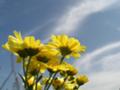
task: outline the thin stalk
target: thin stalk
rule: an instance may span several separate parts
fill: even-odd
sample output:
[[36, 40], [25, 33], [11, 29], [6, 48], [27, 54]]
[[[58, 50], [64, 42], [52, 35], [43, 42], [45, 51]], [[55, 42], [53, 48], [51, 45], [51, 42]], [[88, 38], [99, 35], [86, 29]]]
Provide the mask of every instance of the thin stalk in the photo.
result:
[[38, 73], [36, 76], [35, 86], [35, 90], [37, 90], [37, 85], [38, 81], [37, 83], [38, 77]]
[[[25, 64], [25, 58], [23, 58], [23, 63], [22, 61], [23, 65], [22, 64], [23, 67], [23, 71], [24, 77], [26, 75]], [[26, 86], [27, 82], [26, 84], [26, 77], [24, 81], [25, 87], [26, 88], [27, 84]]]
[[50, 73], [48, 80], [47, 80], [45, 85], [44, 90], [46, 90], [47, 87], [51, 78], [53, 74], [54, 73]]
[[[25, 87], [26, 89], [28, 85], [28, 81], [27, 83], [28, 79], [27, 77], [28, 73], [28, 69], [31, 61], [31, 57], [30, 56], [26, 67], [25, 78]], [[25, 65], [25, 60], [24, 63]]]
[[[57, 71], [53, 76], [52, 80], [51, 81], [46, 90], [49, 90], [50, 87], [53, 82], [53, 81], [58, 73]], [[65, 57], [64, 55], [61, 59], [60, 63], [61, 65]]]
[[80, 84], [79, 86], [74, 90], [79, 90]]
[[62, 88], [68, 78], [68, 74], [64, 79], [64, 81], [61, 86]]

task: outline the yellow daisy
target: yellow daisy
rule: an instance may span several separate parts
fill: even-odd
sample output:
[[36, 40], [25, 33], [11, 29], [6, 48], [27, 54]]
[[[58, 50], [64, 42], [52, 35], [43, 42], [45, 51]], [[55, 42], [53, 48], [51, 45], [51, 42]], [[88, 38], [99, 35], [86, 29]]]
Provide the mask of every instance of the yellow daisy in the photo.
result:
[[10, 35], [8, 38], [8, 42], [7, 42], [3, 45], [3, 49], [4, 48], [9, 51], [13, 53], [19, 57], [19, 56], [23, 58], [27, 57], [28, 56], [33, 56], [37, 54], [43, 46], [43, 44], [39, 41], [41, 40], [35, 40], [34, 36], [28, 36], [24, 38], [23, 39], [20, 32], [18, 32], [14, 31], [14, 36]]
[[79, 86], [80, 86], [88, 82], [88, 77], [85, 75], [79, 75], [76, 80]]
[[14, 53], [15, 54], [17, 54], [18, 51], [23, 49], [23, 40], [21, 36], [21, 33], [14, 31], [14, 36], [10, 35], [8, 37], [8, 42], [5, 43], [2, 47], [7, 50]]
[[85, 51], [85, 46], [80, 44], [79, 40], [76, 40], [78, 39], [71, 37], [66, 36], [68, 35], [56, 35], [58, 36], [53, 35], [51, 39], [52, 39], [51, 42], [48, 43], [48, 47], [50, 47], [54, 49], [58, 50], [59, 54], [61, 54], [63, 56], [67, 56], [67, 57], [71, 56], [76, 57], [74, 58], [80, 57], [80, 53]]
[[65, 89], [63, 90], [77, 90], [75, 88], [76, 84], [74, 83], [65, 83], [64, 87]]
[[48, 70], [52, 72], [63, 72], [64, 74], [73, 75], [77, 74], [77, 70], [71, 65], [66, 62], [61, 63], [63, 64], [58, 64], [60, 63], [56, 61], [56, 62], [51, 63], [53, 64], [48, 65]]
[[22, 57], [30, 56], [34, 56], [34, 55], [38, 54], [41, 49], [42, 47], [43, 49], [43, 44], [39, 41], [41, 40], [35, 40], [34, 36], [28, 36], [24, 38], [23, 45], [24, 48], [23, 49], [18, 51], [17, 53]]
[[[36, 89], [36, 86], [35, 77], [33, 76], [29, 78], [28, 81], [28, 85], [31, 86], [32, 86], [32, 90], [35, 90], [36, 90], [35, 87]], [[37, 84], [37, 90], [40, 90], [42, 90], [42, 87], [39, 81]]]
[[42, 48], [40, 52], [32, 58], [30, 65], [30, 69], [29, 67], [30, 71], [31, 71], [35, 73], [37, 71], [43, 73], [44, 73], [46, 69], [47, 69], [49, 65], [52, 65], [57, 62], [58, 64], [59, 61], [57, 56], [56, 58], [56, 53], [53, 53], [52, 50], [49, 49], [45, 47], [43, 48]]
[[61, 90], [62, 86], [64, 82], [64, 78], [62, 78], [58, 77], [54, 79], [52, 84], [53, 86], [56, 90], [59, 89]]

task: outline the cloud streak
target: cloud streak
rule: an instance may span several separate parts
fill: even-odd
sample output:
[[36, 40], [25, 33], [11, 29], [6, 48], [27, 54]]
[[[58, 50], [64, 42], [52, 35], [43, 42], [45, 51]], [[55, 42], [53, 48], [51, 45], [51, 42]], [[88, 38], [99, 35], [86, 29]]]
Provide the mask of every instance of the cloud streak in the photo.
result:
[[47, 21], [45, 21], [47, 22], [43, 24], [38, 26], [26, 33], [23, 35], [25, 36], [38, 33], [40, 31], [42, 30], [40, 29], [44, 29], [43, 28], [48, 26], [49, 24], [53, 23], [56, 19], [57, 18], [53, 18], [51, 19]]
[[53, 32], [56, 33], [64, 33], [68, 34], [73, 32], [78, 26], [78, 25], [82, 24], [84, 19], [90, 15], [94, 13], [102, 11], [106, 9], [110, 6], [114, 4], [114, 3], [118, 1], [119, 0], [108, 0], [110, 1], [106, 0], [85, 0], [83, 1], [84, 2], [78, 1], [76, 5], [73, 6], [66, 11], [58, 21], [57, 25], [55, 27]]
[[55, 25], [51, 30], [51, 31], [48, 36], [52, 34], [58, 34], [62, 33], [69, 34], [74, 33], [74, 30], [77, 30], [75, 29], [79, 26], [77, 25], [82, 25], [84, 20], [90, 15], [97, 12], [104, 11], [106, 9], [107, 9], [116, 2], [119, 0], [109, 0], [109, 3], [108, 0], [85, 0], [83, 1], [76, 1], [76, 4], [72, 6], [66, 10], [65, 11], [60, 18], [57, 19], [59, 20], [53, 19], [49, 20], [48, 22], [44, 24], [34, 28], [35, 29], [30, 30], [29, 32], [24, 35], [27, 35], [34, 34], [38, 32], [43, 28], [47, 26], [52, 22], [56, 20], [56, 24]]
[[[91, 69], [93, 68], [90, 68], [97, 65], [96, 69], [97, 67], [101, 67], [101, 69], [96, 71], [97, 72], [93, 72], [89, 73], [89, 77], [90, 81], [85, 87], [82, 87], [86, 90], [118, 90], [120, 87], [119, 88], [120, 82], [119, 83], [120, 79], [119, 77], [120, 75], [120, 69], [119, 71], [120, 65], [120, 59], [119, 55], [120, 57], [120, 52], [116, 53], [111, 55], [112, 54], [109, 54], [107, 55], [103, 57], [103, 58], [96, 61], [98, 63], [92, 63], [92, 67], [91, 65], [88, 69], [88, 71], [92, 71]], [[84, 68], [85, 65], [81, 66]], [[91, 60], [90, 62], [92, 62]]]
[[116, 42], [115, 42], [102, 47], [97, 49], [92, 52], [87, 54], [82, 58], [81, 57], [81, 62], [77, 61], [74, 63], [76, 65], [77, 63], [77, 67], [78, 69], [80, 65], [83, 64], [87, 63], [88, 61], [92, 60], [98, 56], [106, 52], [116, 48], [120, 47], [120, 41]]
[[[117, 42], [115, 42], [104, 46], [100, 48], [95, 50], [92, 52], [87, 54], [81, 58], [81, 60], [74, 63], [77, 67], [77, 69], [82, 68], [84, 73], [85, 72], [88, 73], [89, 79], [90, 79], [89, 83], [82, 87], [83, 89], [88, 90], [118, 90], [120, 87], [119, 88], [120, 82], [119, 83], [120, 79], [120, 77], [119, 79], [120, 73], [120, 69], [119, 71], [120, 65], [120, 52], [119, 52], [112, 54], [110, 54], [114, 52], [114, 49], [116, 52], [120, 46], [120, 41]], [[110, 51], [108, 52], [112, 51], [111, 52], [107, 54], [106, 52]], [[116, 49], [117, 49], [116, 51], [115, 49]], [[100, 57], [101, 56], [103, 57]]]

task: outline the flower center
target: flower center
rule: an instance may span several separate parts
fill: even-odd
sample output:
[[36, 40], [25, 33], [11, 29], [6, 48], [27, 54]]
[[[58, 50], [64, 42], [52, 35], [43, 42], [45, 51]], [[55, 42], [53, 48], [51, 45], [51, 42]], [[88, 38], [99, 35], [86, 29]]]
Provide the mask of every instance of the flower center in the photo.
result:
[[20, 56], [21, 57], [25, 58], [25, 57], [29, 56], [33, 56], [37, 54], [39, 51], [38, 49], [28, 48], [24, 48], [26, 49], [20, 50], [17, 52]]
[[44, 63], [47, 63], [49, 59], [45, 56], [37, 56], [37, 60]]
[[60, 51], [63, 56], [65, 56], [71, 53], [72, 51], [68, 48], [70, 47], [60, 47]]

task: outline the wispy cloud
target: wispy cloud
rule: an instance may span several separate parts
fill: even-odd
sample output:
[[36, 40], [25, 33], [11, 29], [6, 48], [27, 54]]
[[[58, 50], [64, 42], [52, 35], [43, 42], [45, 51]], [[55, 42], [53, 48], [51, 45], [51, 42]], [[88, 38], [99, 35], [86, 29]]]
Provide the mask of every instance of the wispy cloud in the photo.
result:
[[102, 54], [113, 49], [120, 47], [120, 41], [116, 42], [115, 42], [102, 47], [97, 49], [92, 52], [87, 54], [81, 58], [81, 61], [77, 61], [73, 64], [75, 64], [77, 68], [81, 68], [79, 66], [82, 64], [84, 64], [91, 60], [92, 60]]
[[38, 26], [26, 33], [23, 35], [25, 36], [38, 33], [40, 31], [42, 30], [40, 29], [44, 29], [43, 28], [48, 26], [49, 24], [53, 23], [56, 19], [57, 18], [53, 18], [47, 21], [45, 22], [47, 23], [43, 23], [43, 24]]
[[72, 6], [66, 10], [65, 11], [60, 18], [57, 19], [59, 20], [53, 19], [49, 20], [48, 22], [42, 25], [38, 26], [31, 30], [27, 33], [24, 35], [28, 35], [36, 33], [40, 31], [41, 28], [42, 30], [42, 28], [47, 26], [48, 25], [52, 22], [56, 20], [56, 24], [55, 25], [49, 34], [57, 34], [64, 33], [69, 34], [74, 32], [78, 26], [79, 25], [81, 25], [86, 18], [87, 17], [92, 14], [97, 12], [102, 11], [106, 9], [117, 1], [119, 0], [108, 0], [110, 1], [106, 0], [87, 0], [81, 1], [77, 0], [76, 4]]
[[[81, 60], [74, 63], [78, 69], [80, 68], [84, 69], [84, 72], [87, 72], [89, 76], [90, 82], [81, 88], [84, 88], [86, 90], [118, 90], [120, 87], [119, 88], [120, 82], [119, 83], [120, 79], [120, 77], [119, 79], [120, 73], [120, 69], [119, 71], [120, 65], [120, 52], [112, 54], [110, 53], [107, 54], [106, 52], [111, 52], [109, 51], [113, 52], [116, 49], [120, 47], [120, 41], [116, 42], [112, 42], [114, 43], [109, 44], [97, 49], [92, 52], [87, 54], [81, 58]], [[101, 58], [99, 57], [102, 56]]]
[[[92, 67], [96, 65], [98, 66], [95, 68], [100, 67], [102, 68], [96, 72], [93, 72], [89, 73], [89, 77], [90, 81], [85, 87], [82, 87], [86, 90], [119, 90], [120, 86], [119, 88], [120, 82], [119, 83], [120, 79], [119, 77], [120, 75], [120, 69], [119, 71], [120, 65], [120, 59], [119, 55], [120, 57], [120, 52], [116, 53], [111, 55], [112, 54], [109, 54], [105, 56], [101, 59], [99, 59], [97, 63], [92, 64], [91, 67], [88, 68], [89, 71], [92, 71], [91, 68]], [[84, 66], [83, 67], [84, 69]]]
[[75, 29], [76, 31], [77, 26], [83, 23], [83, 20], [90, 15], [97, 12], [102, 11], [106, 9], [117, 1], [119, 0], [108, 0], [110, 1], [106, 0], [84, 0], [83, 2], [79, 1], [78, 1], [76, 5], [73, 6], [66, 11], [58, 21], [57, 26], [56, 24], [54, 31], [52, 32], [57, 33], [68, 33], [66, 34], [72, 33]]

